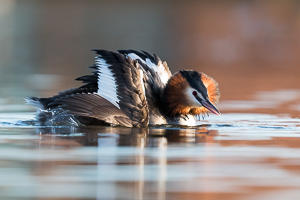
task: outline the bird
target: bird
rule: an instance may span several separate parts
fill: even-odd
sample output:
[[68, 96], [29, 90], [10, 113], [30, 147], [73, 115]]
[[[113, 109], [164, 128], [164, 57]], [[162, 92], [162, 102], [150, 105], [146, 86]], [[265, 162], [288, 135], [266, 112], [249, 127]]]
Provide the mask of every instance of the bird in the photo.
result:
[[79, 77], [75, 80], [80, 81], [84, 84], [79, 87], [70, 89], [60, 92], [56, 95], [47, 98], [33, 97], [28, 97], [24, 100], [29, 104], [37, 107], [37, 119], [41, 125], [49, 124], [53, 119], [63, 113], [69, 116], [81, 125], [106, 125], [132, 127], [143, 127], [167, 124], [195, 126], [198, 118], [206, 116], [210, 112], [217, 115], [221, 115], [215, 104], [219, 103], [220, 93], [218, 82], [204, 73], [193, 70], [181, 70], [172, 75], [166, 61], [162, 61], [156, 54], [151, 54], [145, 51], [131, 50], [133, 49], [112, 51], [101, 49], [93, 49], [96, 55], [94, 64], [88, 68], [95, 70], [92, 74]]

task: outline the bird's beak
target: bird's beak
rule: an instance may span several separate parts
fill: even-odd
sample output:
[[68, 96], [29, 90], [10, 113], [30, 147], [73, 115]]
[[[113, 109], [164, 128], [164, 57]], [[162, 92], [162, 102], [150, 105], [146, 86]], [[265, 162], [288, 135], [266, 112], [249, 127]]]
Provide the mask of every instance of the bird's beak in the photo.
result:
[[217, 115], [221, 115], [221, 114], [217, 108], [208, 100], [201, 100], [200, 102], [202, 105], [204, 107], [213, 113]]

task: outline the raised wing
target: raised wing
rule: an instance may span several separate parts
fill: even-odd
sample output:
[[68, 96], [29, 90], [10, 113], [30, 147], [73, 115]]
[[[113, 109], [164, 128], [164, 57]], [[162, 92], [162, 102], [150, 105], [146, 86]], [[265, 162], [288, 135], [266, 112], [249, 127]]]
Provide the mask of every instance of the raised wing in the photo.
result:
[[103, 50], [94, 50], [98, 55], [96, 58], [96, 64], [91, 67], [95, 70], [92, 75], [87, 75], [75, 79], [81, 81], [86, 84], [78, 88], [67, 90], [49, 98], [39, 98], [31, 97], [27, 98], [27, 102], [43, 110], [52, 110], [58, 107], [62, 108], [69, 113], [81, 117], [88, 117], [95, 118], [108, 123], [119, 124], [130, 127], [135, 126], [139, 127], [148, 125], [149, 121], [149, 116], [148, 105], [146, 99], [143, 78], [143, 71], [138, 62], [119, 53]]
[[158, 109], [161, 105], [161, 100], [163, 91], [168, 81], [172, 75], [168, 67], [166, 62], [162, 62], [158, 56], [154, 54], [152, 55], [144, 51], [128, 50], [119, 50], [118, 52], [137, 61], [139, 63], [143, 70], [144, 75], [143, 79], [145, 87], [145, 91], [148, 103], [149, 108], [151, 115], [155, 115], [160, 116]]
[[143, 73], [138, 62], [134, 60], [119, 53], [103, 50], [94, 50], [98, 55], [96, 58], [96, 62], [98, 73], [98, 89], [97, 94], [98, 94], [106, 99], [121, 110], [127, 116], [132, 120], [133, 126], [147, 126], [149, 122], [149, 116], [148, 105], [145, 94], [143, 78]]

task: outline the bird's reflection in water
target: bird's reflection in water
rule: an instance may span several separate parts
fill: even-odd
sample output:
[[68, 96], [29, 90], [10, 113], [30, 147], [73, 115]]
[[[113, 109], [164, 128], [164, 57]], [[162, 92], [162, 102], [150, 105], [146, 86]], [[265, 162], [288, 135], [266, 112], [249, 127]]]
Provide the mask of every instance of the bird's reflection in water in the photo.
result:
[[[45, 141], [44, 145], [63, 146], [65, 141], [66, 146], [70, 147], [72, 143], [77, 145], [74, 146], [104, 146], [108, 147], [115, 146], [127, 146], [143, 148], [150, 147], [157, 147], [162, 148], [170, 144], [174, 145], [179, 144], [183, 145], [198, 144], [204, 143], [208, 141], [212, 141], [214, 136], [218, 134], [216, 130], [210, 130], [205, 127], [193, 128], [188, 129], [186, 128], [136, 128], [114, 127], [51, 127], [37, 128], [37, 133], [41, 135], [41, 140]], [[50, 139], [53, 142], [49, 142]]]
[[[95, 199], [166, 199], [170, 182], [167, 177], [171, 177], [182, 172], [171, 170], [175, 167], [185, 171], [190, 162], [195, 162], [190, 156], [189, 146], [201, 145], [211, 141], [218, 131], [209, 130], [205, 127], [189, 128], [162, 128], [158, 127], [146, 128], [101, 127], [48, 127], [36, 129], [40, 136], [38, 148], [43, 152], [43, 149], [51, 149], [51, 153], [68, 155], [69, 149], [77, 149], [80, 155], [71, 154], [71, 158], [66, 157], [66, 161], [46, 160], [40, 160], [38, 163], [38, 174], [42, 176], [56, 176], [63, 180], [65, 179], [84, 180], [88, 177], [81, 177], [89, 174], [93, 174], [92, 178], [87, 178], [95, 181], [96, 190]], [[81, 156], [89, 157], [89, 153], [93, 155], [92, 159], [87, 160]], [[83, 173], [79, 170], [88, 170], [90, 173]], [[87, 153], [85, 146], [91, 147]], [[181, 154], [178, 158], [176, 155], [177, 151]], [[82, 185], [87, 185], [90, 189], [90, 182]], [[64, 147], [67, 151], [59, 151]], [[80, 152], [81, 147], [85, 153]], [[49, 156], [43, 154], [45, 158]]]

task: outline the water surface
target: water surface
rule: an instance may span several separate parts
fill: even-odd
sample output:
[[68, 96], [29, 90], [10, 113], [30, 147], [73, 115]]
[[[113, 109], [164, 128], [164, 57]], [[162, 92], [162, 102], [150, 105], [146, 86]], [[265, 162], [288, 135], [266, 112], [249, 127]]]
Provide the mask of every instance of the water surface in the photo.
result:
[[224, 114], [220, 117], [211, 116], [206, 120], [200, 122], [198, 127], [183, 128], [173, 127], [132, 128], [114, 127], [41, 127], [30, 125], [35, 113], [9, 113], [0, 115], [0, 199], [162, 199], [273, 199], [298, 199], [300, 195], [300, 136], [299, 119], [287, 116], [280, 116], [264, 114], [232, 113]]

